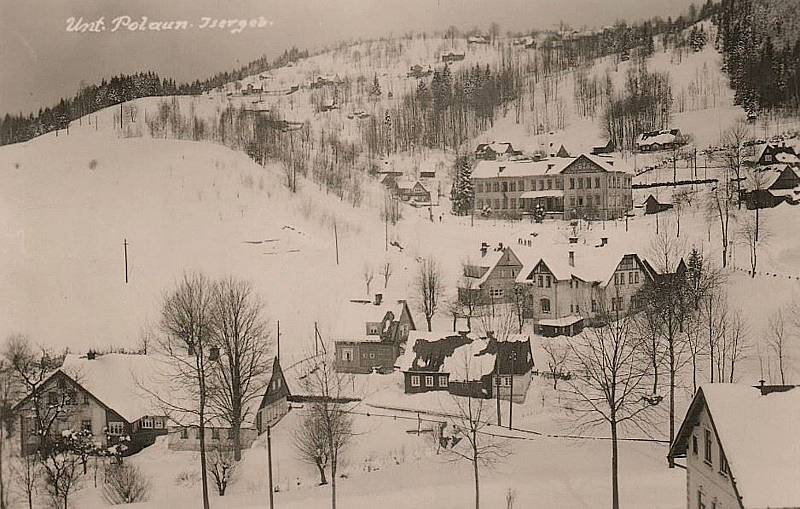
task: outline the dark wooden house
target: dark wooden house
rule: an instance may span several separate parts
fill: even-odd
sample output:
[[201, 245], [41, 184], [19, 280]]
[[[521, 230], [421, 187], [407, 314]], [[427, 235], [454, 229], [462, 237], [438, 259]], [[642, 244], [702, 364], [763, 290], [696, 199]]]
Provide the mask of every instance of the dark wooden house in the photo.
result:
[[458, 348], [472, 341], [473, 338], [464, 333], [460, 334], [443, 335], [436, 333], [417, 333], [412, 336], [415, 340], [398, 361], [398, 368], [404, 373], [404, 381], [405, 393], [412, 394], [435, 391], [449, 391], [449, 374], [442, 369], [444, 362]]
[[267, 428], [275, 425], [289, 410], [289, 400], [291, 394], [281, 367], [278, 357], [275, 356], [269, 376], [269, 382], [256, 412], [256, 428], [259, 434], [264, 432]]
[[644, 203], [645, 210], [645, 214], [654, 214], [668, 210], [674, 207], [671, 203], [659, 202], [658, 199], [651, 194], [647, 198]]

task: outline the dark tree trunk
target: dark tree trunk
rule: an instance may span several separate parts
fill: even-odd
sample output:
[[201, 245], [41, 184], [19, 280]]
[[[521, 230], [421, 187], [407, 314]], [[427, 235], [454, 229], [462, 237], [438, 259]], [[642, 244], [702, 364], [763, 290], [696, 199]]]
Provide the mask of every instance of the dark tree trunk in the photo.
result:
[[612, 509], [619, 509], [618, 475], [618, 452], [617, 429], [617, 423], [612, 416], [611, 426], [612, 446]]
[[324, 466], [320, 463], [316, 463], [320, 476], [320, 485], [324, 485], [328, 484], [326, 477]]

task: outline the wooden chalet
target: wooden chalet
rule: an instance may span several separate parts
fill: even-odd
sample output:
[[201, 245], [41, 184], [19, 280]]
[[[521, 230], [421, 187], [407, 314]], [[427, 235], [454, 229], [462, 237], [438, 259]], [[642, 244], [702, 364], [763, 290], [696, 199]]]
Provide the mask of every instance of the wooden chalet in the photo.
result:
[[267, 427], [271, 427], [278, 423], [289, 410], [289, 400], [291, 394], [277, 355], [273, 361], [268, 383], [264, 394], [256, 411], [256, 428], [259, 434], [263, 433]]

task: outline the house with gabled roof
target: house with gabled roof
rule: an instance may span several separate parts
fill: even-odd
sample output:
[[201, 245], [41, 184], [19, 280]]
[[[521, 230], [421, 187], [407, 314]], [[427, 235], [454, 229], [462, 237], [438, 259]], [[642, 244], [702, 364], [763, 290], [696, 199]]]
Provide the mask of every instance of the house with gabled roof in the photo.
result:
[[468, 299], [483, 304], [514, 302], [514, 295], [515, 281], [523, 267], [523, 263], [511, 248], [500, 243], [497, 247], [493, 247], [483, 244], [480, 250], [480, 257], [472, 259], [465, 264], [463, 277], [458, 290], [462, 302]]
[[497, 142], [493, 141], [491, 142], [478, 144], [475, 150], [475, 158], [481, 160], [503, 160], [515, 155], [519, 155], [521, 152], [515, 151], [511, 143], [507, 142]]
[[604, 313], [611, 312], [627, 313], [636, 311], [639, 306], [637, 299], [640, 290], [655, 279], [655, 271], [639, 255], [611, 247], [606, 242], [598, 246], [590, 246], [574, 244], [553, 246], [540, 254], [518, 274], [516, 281], [522, 288], [525, 316], [535, 320], [534, 331], [544, 336], [573, 335], [579, 333], [585, 324], [603, 318]]
[[656, 151], [672, 149], [683, 145], [687, 142], [679, 129], [665, 129], [655, 131], [647, 132], [640, 134], [636, 140], [635, 144], [638, 151]]
[[403, 355], [398, 359], [397, 366], [404, 376], [405, 393], [412, 394], [435, 391], [449, 391], [449, 373], [443, 369], [444, 362], [458, 348], [476, 339], [465, 333], [449, 333], [414, 331], [409, 335], [408, 346]]
[[748, 209], [752, 210], [758, 208], [772, 208], [783, 202], [796, 203], [800, 200], [800, 176], [797, 168], [789, 164], [774, 164], [769, 166], [754, 168], [744, 180], [742, 192], [743, 198]]
[[756, 165], [763, 166], [775, 164], [783, 164], [800, 165], [800, 159], [792, 146], [788, 145], [784, 143], [780, 145], [767, 143], [761, 150], [756, 159]]
[[383, 294], [377, 293], [372, 300], [366, 299], [354, 299], [346, 302], [338, 315], [338, 322], [333, 333], [335, 348], [335, 368], [337, 372], [368, 374], [374, 371], [391, 372], [411, 331], [416, 330], [415, 323], [409, 307], [405, 300], [384, 298]]
[[717, 383], [702, 385], [695, 395], [668, 453], [668, 465], [682, 466], [686, 471], [686, 507], [757, 509], [800, 507], [800, 491], [797, 480], [800, 467], [800, 390], [790, 385], [770, 386], [762, 382], [761, 386], [752, 387], [740, 384]]
[[[66, 430], [82, 430], [91, 432], [96, 440], [106, 447], [124, 443], [125, 447], [121, 451], [123, 455], [131, 454], [154, 443], [156, 437], [168, 433], [168, 419], [164, 412], [140, 385], [152, 376], [152, 367], [147, 356], [124, 354], [98, 354], [91, 352], [82, 356], [67, 354], [61, 367], [53, 372], [40, 386], [38, 401], [57, 412], [50, 433], [59, 433]], [[38, 426], [33, 413], [36, 399], [30, 394], [17, 403], [15, 412], [20, 416], [18, 429], [22, 454], [28, 454], [36, 450], [40, 440], [36, 434]]]
[[256, 411], [256, 428], [259, 434], [263, 433], [267, 427], [271, 427], [278, 423], [289, 410], [289, 400], [291, 393], [279, 361], [277, 355], [273, 361], [268, 377], [268, 382], [263, 396]]

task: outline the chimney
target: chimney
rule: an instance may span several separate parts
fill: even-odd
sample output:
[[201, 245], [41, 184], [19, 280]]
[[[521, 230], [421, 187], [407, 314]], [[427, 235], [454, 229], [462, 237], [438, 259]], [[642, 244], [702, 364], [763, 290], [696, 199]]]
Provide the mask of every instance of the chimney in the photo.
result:
[[484, 242], [482, 242], [480, 250], [481, 254], [481, 257], [485, 257], [487, 253], [488, 249], [488, 245]]
[[568, 254], [569, 254], [569, 265], [572, 267], [576, 266], [575, 265], [575, 252], [571, 250], [570, 250]]
[[219, 360], [219, 347], [214, 346], [210, 348], [209, 356], [209, 360], [211, 361], [215, 361]]
[[604, 246], [608, 244], [608, 237], [601, 237], [601, 246]]
[[786, 392], [795, 388], [795, 385], [782, 385], [778, 384], [772, 385], [766, 385], [765, 380], [759, 380], [759, 385], [753, 387], [760, 390], [761, 395], [764, 396], [774, 393]]
[[95, 360], [96, 356], [96, 352], [93, 350], [89, 350], [87, 353], [87, 359], [90, 360]]
[[578, 237], [572, 236], [573, 237], [569, 237], [569, 243], [572, 244], [577, 244], [578, 242]]
[[383, 297], [381, 293], [376, 293], [374, 297], [374, 305], [379, 306], [382, 302], [382, 297]]

